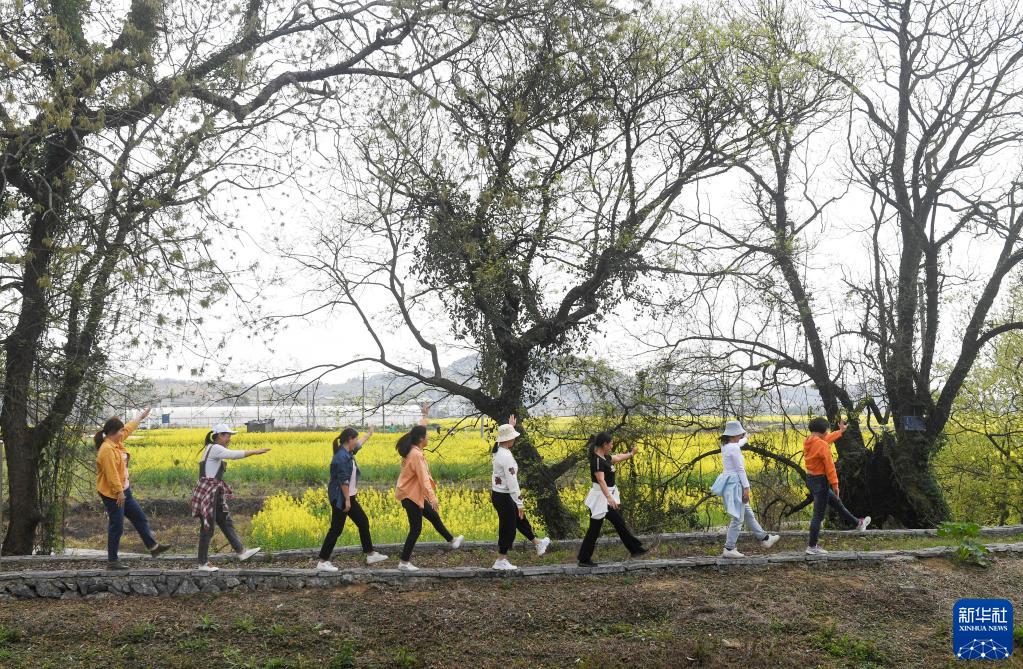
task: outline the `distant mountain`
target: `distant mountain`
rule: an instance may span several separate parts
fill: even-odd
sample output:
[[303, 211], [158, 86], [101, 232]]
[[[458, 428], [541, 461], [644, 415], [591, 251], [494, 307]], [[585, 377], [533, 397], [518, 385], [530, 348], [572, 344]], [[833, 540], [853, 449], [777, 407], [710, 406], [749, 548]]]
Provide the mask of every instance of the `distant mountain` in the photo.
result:
[[[365, 388], [365, 405], [375, 405], [386, 399], [390, 405], [425, 399], [435, 403], [435, 415], [462, 415], [473, 412], [467, 402], [459, 398], [444, 398], [443, 392], [435, 389], [420, 389], [412, 393], [401, 393], [411, 382], [392, 373], [382, 372], [353, 377], [341, 383], [315, 383], [304, 388], [297, 384], [276, 383], [271, 389], [265, 386], [247, 391], [245, 385], [206, 381], [161, 378], [145, 380], [142, 388], [133, 388], [124, 395], [146, 398], [144, 402], [165, 407], [207, 405], [227, 405], [242, 406], [287, 401], [298, 403], [332, 404], [361, 403]], [[781, 388], [769, 399], [748, 397], [741, 402], [732, 399], [733, 411], [750, 415], [775, 413], [780, 409], [792, 414], [804, 414], [820, 410], [821, 400], [815, 389], [807, 387]], [[563, 379], [561, 386], [554, 391], [552, 381], [537, 390], [540, 396], [546, 395], [544, 401], [533, 409], [535, 413], [570, 414], [593, 402], [593, 395], [584, 383]], [[708, 380], [708, 391], [690, 388], [691, 411], [696, 414], [717, 413], [721, 408], [720, 391], [712, 389], [717, 385]], [[446, 377], [462, 382], [470, 378], [475, 370], [477, 356], [469, 355], [456, 360], [442, 370]], [[629, 381], [624, 373], [621, 377], [623, 386]]]

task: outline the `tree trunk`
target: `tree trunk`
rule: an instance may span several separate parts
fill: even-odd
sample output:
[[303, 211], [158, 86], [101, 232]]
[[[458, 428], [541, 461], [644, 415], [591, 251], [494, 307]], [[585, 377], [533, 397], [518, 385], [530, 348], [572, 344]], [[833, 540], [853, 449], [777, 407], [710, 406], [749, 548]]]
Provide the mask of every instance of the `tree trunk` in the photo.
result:
[[9, 436], [5, 442], [7, 466], [9, 498], [9, 519], [7, 531], [3, 544], [3, 555], [21, 555], [30, 554], [34, 547], [36, 531], [42, 517], [39, 505], [38, 472], [38, 455], [31, 452], [31, 440], [27, 434], [19, 440], [12, 441]]
[[949, 517], [949, 510], [934, 474], [930, 459], [934, 444], [922, 433], [906, 432], [899, 434], [886, 430], [876, 442], [873, 450], [865, 449], [862, 458], [839, 459], [838, 467], [843, 501], [854, 515], [870, 515], [879, 528], [891, 519], [906, 528], [932, 528]]
[[[537, 450], [527, 435], [523, 434], [515, 444], [513, 451], [522, 473], [523, 484], [534, 497], [537, 509], [543, 520], [549, 535], [555, 539], [563, 539], [578, 536], [579, 528], [578, 518], [562, 502], [556, 481], [563, 471], [555, 471], [545, 463]], [[570, 457], [572, 461], [568, 467], [565, 462], [559, 463], [558, 470], [566, 470], [578, 460]]]

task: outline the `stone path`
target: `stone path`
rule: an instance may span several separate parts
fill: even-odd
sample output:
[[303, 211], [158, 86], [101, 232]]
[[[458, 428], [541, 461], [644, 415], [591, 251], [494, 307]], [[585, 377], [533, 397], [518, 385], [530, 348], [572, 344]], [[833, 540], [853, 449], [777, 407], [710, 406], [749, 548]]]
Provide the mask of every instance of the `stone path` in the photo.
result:
[[[47, 563], [65, 562], [71, 565], [77, 562], [94, 563], [105, 559], [106, 551], [93, 549], [73, 549], [68, 554], [41, 556], [5, 556], [0, 559], [0, 569], [32, 569], [31, 564], [43, 561]], [[822, 530], [821, 537], [825, 540], [830, 537], [866, 536], [882, 538], [920, 538], [937, 536], [937, 529], [877, 529], [855, 534], [847, 531]], [[723, 542], [724, 534], [722, 530], [709, 532], [666, 533], [658, 535], [639, 535], [645, 543], [658, 537], [664, 544], [711, 544]], [[259, 553], [250, 562], [271, 562], [276, 559], [314, 559], [318, 554], [318, 548], [293, 549]], [[181, 554], [166, 554], [155, 560], [146, 554], [121, 552], [119, 557], [126, 561], [141, 560], [153, 565], [169, 562], [180, 562], [195, 563], [195, 553]], [[1023, 524], [980, 528], [980, 534], [985, 537], [996, 537], [1023, 534]], [[418, 542], [415, 553], [448, 551], [450, 547], [445, 542]], [[496, 544], [494, 540], [480, 541], [464, 541], [463, 550], [477, 549], [492, 550]], [[553, 542], [558, 550], [578, 548], [582, 539], [566, 539]], [[348, 545], [336, 548], [333, 555], [352, 555], [361, 553], [360, 545]], [[232, 553], [211, 554], [210, 562], [231, 563], [236, 561]], [[375, 547], [383, 553], [398, 553], [402, 549], [402, 544], [380, 544]], [[773, 533], [786, 537], [806, 537], [807, 530], [784, 530]], [[598, 544], [617, 544], [620, 540], [615, 536], [606, 536], [598, 539]], [[526, 542], [519, 540], [517, 545], [524, 546]]]
[[[445, 568], [423, 568], [415, 572], [376, 568], [351, 568], [328, 574], [309, 569], [259, 567], [222, 570], [210, 573], [178, 568], [142, 568], [119, 572], [91, 569], [48, 571], [31, 571], [32, 560], [53, 562], [54, 556], [27, 556], [3, 559], [5, 563], [15, 561], [25, 569], [0, 572], [0, 600], [44, 598], [57, 599], [98, 599], [129, 595], [162, 596], [239, 591], [259, 591], [333, 587], [357, 583], [411, 587], [455, 579], [497, 579], [578, 577], [639, 572], [667, 571], [683, 574], [702, 569], [759, 569], [788, 564], [805, 564], [809, 566], [851, 566], [868, 563], [896, 562], [951, 556], [955, 549], [949, 545], [919, 549], [863, 551], [834, 551], [824, 556], [809, 556], [802, 552], [786, 552], [735, 559], [702, 556], [670, 559], [643, 559], [603, 563], [594, 568], [582, 568], [573, 564], [530, 566], [513, 571], [496, 571], [484, 566]], [[674, 542], [720, 540], [720, 533], [661, 535], [662, 542]], [[992, 553], [1016, 556], [1023, 555], [1022, 543], [987, 543]], [[890, 536], [930, 536], [926, 530], [878, 530]], [[153, 566], [183, 560], [194, 560], [194, 556], [173, 556], [146, 561]], [[1022, 527], [986, 529], [985, 536], [1018, 534]], [[315, 551], [288, 551], [294, 557], [313, 555]], [[64, 556], [70, 564], [77, 559], [95, 561], [94, 557]], [[474, 542], [483, 547], [492, 547], [492, 542]], [[574, 542], [564, 541], [558, 545], [564, 547]], [[433, 544], [434, 550], [445, 544]]]

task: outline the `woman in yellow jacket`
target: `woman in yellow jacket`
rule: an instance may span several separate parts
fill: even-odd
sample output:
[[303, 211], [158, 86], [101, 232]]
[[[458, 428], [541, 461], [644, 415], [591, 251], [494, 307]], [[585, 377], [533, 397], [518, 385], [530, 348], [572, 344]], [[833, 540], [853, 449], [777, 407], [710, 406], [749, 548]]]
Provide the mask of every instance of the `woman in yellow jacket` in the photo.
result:
[[422, 530], [422, 521], [424, 517], [429, 520], [439, 534], [455, 549], [459, 548], [463, 541], [463, 536], [453, 537], [444, 525], [436, 510], [440, 504], [436, 494], [436, 484], [430, 474], [423, 450], [428, 441], [427, 432], [424, 422], [416, 426], [397, 441], [396, 449], [402, 458], [402, 465], [396, 486], [395, 497], [406, 511], [409, 522], [409, 531], [400, 556], [399, 570], [414, 571], [419, 569], [410, 563], [411, 555]]
[[146, 547], [155, 558], [171, 546], [159, 544], [153, 536], [145, 514], [131, 493], [128, 469], [130, 455], [124, 447], [125, 440], [150, 413], [148, 407], [137, 419], [125, 424], [117, 417], [109, 418], [94, 438], [96, 449], [97, 489], [108, 515], [108, 536], [107, 545], [109, 570], [125, 570], [129, 568], [119, 562], [118, 552], [125, 516], [132, 523]]

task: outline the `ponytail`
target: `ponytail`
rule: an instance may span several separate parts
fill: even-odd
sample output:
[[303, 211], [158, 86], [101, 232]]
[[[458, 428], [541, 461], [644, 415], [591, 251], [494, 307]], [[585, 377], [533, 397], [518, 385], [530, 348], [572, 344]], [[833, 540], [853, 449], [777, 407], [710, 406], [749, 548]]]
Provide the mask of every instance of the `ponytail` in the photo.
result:
[[117, 433], [124, 428], [124, 424], [119, 417], [114, 416], [108, 419], [104, 424], [101, 430], [94, 434], [94, 444], [97, 451], [101, 447], [105, 439]]
[[499, 442], [495, 442], [495, 443], [491, 450], [491, 454], [496, 454], [498, 450], [499, 446]]
[[209, 446], [214, 443], [214, 433], [210, 430], [205, 436], [203, 445], [200, 448], [198, 454], [200, 454]]
[[396, 450], [402, 458], [406, 458], [414, 446], [422, 441], [426, 437], [427, 433], [425, 426], [421, 425], [417, 425], [400, 437], [396, 444]]

